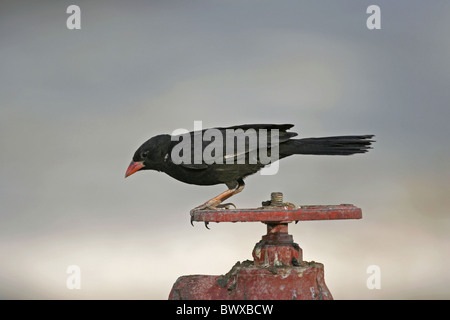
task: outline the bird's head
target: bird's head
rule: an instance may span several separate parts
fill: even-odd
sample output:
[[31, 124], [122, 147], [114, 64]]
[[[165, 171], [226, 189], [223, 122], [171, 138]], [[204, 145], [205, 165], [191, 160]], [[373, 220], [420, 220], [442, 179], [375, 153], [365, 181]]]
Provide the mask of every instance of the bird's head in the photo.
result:
[[152, 138], [147, 141], [139, 147], [136, 151], [130, 164], [129, 165], [125, 175], [125, 178], [133, 174], [138, 171], [143, 170], [156, 170], [160, 171], [166, 154], [171, 141], [169, 135], [160, 135]]

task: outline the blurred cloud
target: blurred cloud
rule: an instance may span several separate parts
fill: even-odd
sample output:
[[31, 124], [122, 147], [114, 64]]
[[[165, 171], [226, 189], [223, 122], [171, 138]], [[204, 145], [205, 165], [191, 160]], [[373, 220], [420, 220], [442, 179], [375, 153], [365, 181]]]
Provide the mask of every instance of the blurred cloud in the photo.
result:
[[[305, 222], [290, 227], [290, 232], [303, 249], [305, 259], [325, 263], [325, 281], [336, 299], [449, 298], [450, 279], [445, 273], [450, 251], [448, 203], [449, 157], [448, 143], [450, 47], [448, 37], [450, 6], [445, 0], [428, 3], [417, 1], [378, 1], [382, 11], [382, 30], [370, 32], [365, 26], [366, 4], [358, 1], [282, 1], [173, 1], [78, 1], [82, 14], [82, 30], [70, 31], [65, 27], [67, 1], [7, 2], [0, 3], [0, 151], [0, 270], [0, 297], [7, 299], [166, 299], [177, 277], [188, 274], [224, 274], [239, 260], [251, 259], [251, 250], [266, 230], [263, 224], [213, 224], [210, 230], [189, 224], [189, 209], [224, 190], [225, 186], [202, 187], [185, 185], [157, 172], [145, 172], [124, 180], [124, 172], [136, 148], [151, 136], [180, 128], [193, 129], [193, 120], [202, 120], [204, 127], [263, 122], [292, 123], [301, 137], [349, 134], [376, 134], [376, 146], [370, 153], [351, 157], [299, 157], [283, 160], [278, 175], [248, 177], [246, 190], [232, 200], [240, 207], [256, 207], [274, 191], [283, 191], [287, 200], [299, 204], [353, 203], [363, 209], [363, 220], [354, 221]], [[66, 267], [73, 264], [81, 266], [82, 290], [66, 289]], [[382, 290], [368, 290], [366, 267], [372, 264], [381, 266]]]

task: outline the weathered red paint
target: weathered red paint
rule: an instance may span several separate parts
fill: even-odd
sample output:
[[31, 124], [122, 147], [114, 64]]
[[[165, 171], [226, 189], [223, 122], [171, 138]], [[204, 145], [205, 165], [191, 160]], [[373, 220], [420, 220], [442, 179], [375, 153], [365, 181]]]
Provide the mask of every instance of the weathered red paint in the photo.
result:
[[286, 207], [272, 207], [253, 209], [204, 210], [192, 213], [192, 221], [203, 222], [264, 222], [267, 226], [267, 233], [255, 246], [252, 253], [254, 260], [236, 264], [228, 273], [222, 276], [198, 275], [183, 276], [177, 279], [170, 292], [169, 299], [180, 300], [195, 300], [199, 299], [226, 300], [259, 299], [271, 300], [312, 299], [328, 300], [333, 298], [324, 281], [324, 268], [322, 264], [314, 262], [306, 262], [302, 260], [302, 249], [293, 241], [293, 237], [288, 234], [288, 223], [295, 221], [347, 219], [362, 219], [362, 210], [352, 205], [343, 204], [334, 206], [302, 206], [298, 208]]
[[361, 209], [349, 204], [343, 204], [339, 205], [314, 205], [302, 206], [298, 208], [283, 207], [277, 208], [272, 207], [269, 209], [235, 209], [213, 210], [203, 210], [192, 213], [192, 221], [205, 222], [289, 222], [296, 221], [319, 220], [352, 219], [362, 219], [362, 214]]
[[302, 261], [302, 250], [297, 244], [293, 242], [293, 237], [287, 233], [288, 231], [287, 223], [267, 223], [267, 233], [255, 246], [252, 253], [255, 265], [263, 267], [274, 266], [290, 266]]
[[331, 300], [333, 298], [324, 281], [324, 268], [322, 264], [312, 262], [296, 267], [289, 267], [267, 268], [256, 267], [252, 264], [238, 263], [224, 276], [197, 275], [183, 276], [177, 279], [169, 295], [169, 300]]

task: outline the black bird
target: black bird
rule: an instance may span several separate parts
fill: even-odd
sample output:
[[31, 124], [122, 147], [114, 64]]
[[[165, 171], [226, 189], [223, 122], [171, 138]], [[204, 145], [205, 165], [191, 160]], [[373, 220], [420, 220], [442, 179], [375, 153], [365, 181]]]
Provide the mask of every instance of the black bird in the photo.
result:
[[[163, 172], [176, 179], [183, 182], [196, 185], [208, 185], [225, 184], [229, 189], [192, 210], [213, 209], [228, 207], [234, 204], [221, 204], [225, 200], [242, 191], [245, 185], [244, 178], [259, 171], [268, 164], [266, 158], [262, 159], [261, 155], [265, 150], [268, 157], [276, 156], [275, 151], [278, 150], [278, 157], [270, 159], [273, 161], [297, 154], [322, 155], [349, 155], [367, 152], [371, 147], [373, 135], [359, 135], [296, 139], [291, 139], [298, 134], [286, 131], [294, 126], [290, 124], [250, 124], [230, 127], [207, 129], [173, 137], [167, 134], [159, 135], [153, 137], [141, 145], [135, 153], [125, 175], [125, 178], [138, 171], [147, 170], [154, 170]], [[232, 148], [227, 148], [226, 143], [230, 141], [226, 139], [228, 132], [234, 132], [236, 137], [232, 139], [236, 145]], [[204, 133], [208, 131], [219, 135], [214, 138], [206, 139]], [[205, 158], [198, 160], [199, 152], [203, 155], [207, 150], [210, 155], [210, 160]], [[181, 143], [188, 141], [190, 149], [186, 148], [181, 151]], [[183, 157], [188, 160], [181, 163], [177, 157]], [[257, 137], [257, 143], [250, 141], [252, 137]], [[219, 147], [212, 151], [213, 143], [220, 143], [215, 145]], [[278, 135], [271, 136], [271, 132], [278, 132]], [[242, 147], [239, 151], [239, 141]], [[218, 136], [222, 140], [216, 141]], [[266, 148], [262, 148], [265, 142]]]

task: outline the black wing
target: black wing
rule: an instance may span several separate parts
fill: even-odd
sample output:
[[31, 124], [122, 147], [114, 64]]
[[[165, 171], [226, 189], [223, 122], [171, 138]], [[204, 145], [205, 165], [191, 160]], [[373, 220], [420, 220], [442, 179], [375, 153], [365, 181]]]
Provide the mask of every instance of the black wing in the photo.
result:
[[[219, 164], [234, 163], [256, 163], [259, 161], [258, 157], [261, 146], [266, 147], [268, 152], [277, 145], [287, 141], [298, 134], [294, 132], [288, 132], [286, 131], [294, 126], [291, 124], [247, 124], [235, 126], [206, 129], [200, 131], [195, 131], [180, 135], [177, 141], [173, 141], [170, 150], [170, 154], [174, 147], [177, 152], [182, 149], [180, 155], [184, 156], [184, 161], [178, 164], [184, 167], [195, 170], [200, 170], [208, 168], [213, 163]], [[189, 156], [182, 152], [190, 152]]]

